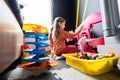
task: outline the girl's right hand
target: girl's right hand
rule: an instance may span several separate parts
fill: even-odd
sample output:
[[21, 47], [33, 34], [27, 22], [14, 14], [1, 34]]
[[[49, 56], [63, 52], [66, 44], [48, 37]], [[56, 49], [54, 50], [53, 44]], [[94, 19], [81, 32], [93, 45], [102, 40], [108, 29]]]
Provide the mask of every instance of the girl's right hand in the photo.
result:
[[74, 33], [72, 29], [71, 31], [68, 32], [72, 34]]
[[[67, 40], [66, 38], [67, 42], [72, 41], [74, 40], [71, 38], [67, 38]], [[68, 32], [72, 34], [74, 33], [72, 29], [71, 31]]]

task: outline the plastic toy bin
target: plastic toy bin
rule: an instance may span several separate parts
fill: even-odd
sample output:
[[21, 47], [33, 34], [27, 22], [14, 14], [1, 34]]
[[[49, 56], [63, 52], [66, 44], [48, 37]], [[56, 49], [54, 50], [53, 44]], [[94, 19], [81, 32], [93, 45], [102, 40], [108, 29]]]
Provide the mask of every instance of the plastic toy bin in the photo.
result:
[[114, 67], [117, 63], [119, 58], [119, 56], [116, 56], [108, 58], [107, 58], [96, 60], [92, 60], [80, 59], [72, 56], [76, 54], [74, 52], [74, 54], [70, 54], [66, 55], [68, 54], [63, 54], [64, 57], [66, 57], [66, 64], [84, 73], [91, 75], [98, 75], [112, 71], [114, 69], [113, 65]]

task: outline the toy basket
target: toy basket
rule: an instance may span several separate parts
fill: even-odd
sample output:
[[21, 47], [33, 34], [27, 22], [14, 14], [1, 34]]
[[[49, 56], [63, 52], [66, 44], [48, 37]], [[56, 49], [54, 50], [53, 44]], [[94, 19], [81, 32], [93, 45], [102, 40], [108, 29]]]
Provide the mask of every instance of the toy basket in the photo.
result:
[[73, 54], [63, 54], [64, 57], [66, 57], [66, 64], [84, 73], [91, 75], [98, 75], [109, 72], [113, 70], [115, 65], [117, 64], [119, 57], [120, 56], [116, 56], [108, 58], [107, 58], [96, 60], [92, 60], [80, 59], [72, 56], [76, 54], [75, 53]]

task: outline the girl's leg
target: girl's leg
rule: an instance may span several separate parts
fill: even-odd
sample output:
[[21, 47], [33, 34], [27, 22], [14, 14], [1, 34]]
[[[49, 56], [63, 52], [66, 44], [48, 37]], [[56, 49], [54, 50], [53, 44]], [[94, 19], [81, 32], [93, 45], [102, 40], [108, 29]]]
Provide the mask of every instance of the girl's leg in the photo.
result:
[[72, 53], [76, 52], [76, 46], [72, 45], [68, 45], [70, 46], [66, 46], [59, 54], [56, 55], [59, 56], [64, 53], [64, 54], [68, 53]]

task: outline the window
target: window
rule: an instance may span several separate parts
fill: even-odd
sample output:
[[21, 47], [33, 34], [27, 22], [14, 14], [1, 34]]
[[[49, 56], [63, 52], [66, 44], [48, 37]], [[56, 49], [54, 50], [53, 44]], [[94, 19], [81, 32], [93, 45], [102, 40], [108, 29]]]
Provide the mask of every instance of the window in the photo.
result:
[[51, 2], [53, 0], [19, 0], [17, 1], [25, 7], [21, 9], [21, 13], [23, 16], [24, 21], [22, 22], [26, 23], [30, 23], [37, 24], [47, 27], [48, 31], [50, 30], [51, 26], [52, 19], [52, 15]]

